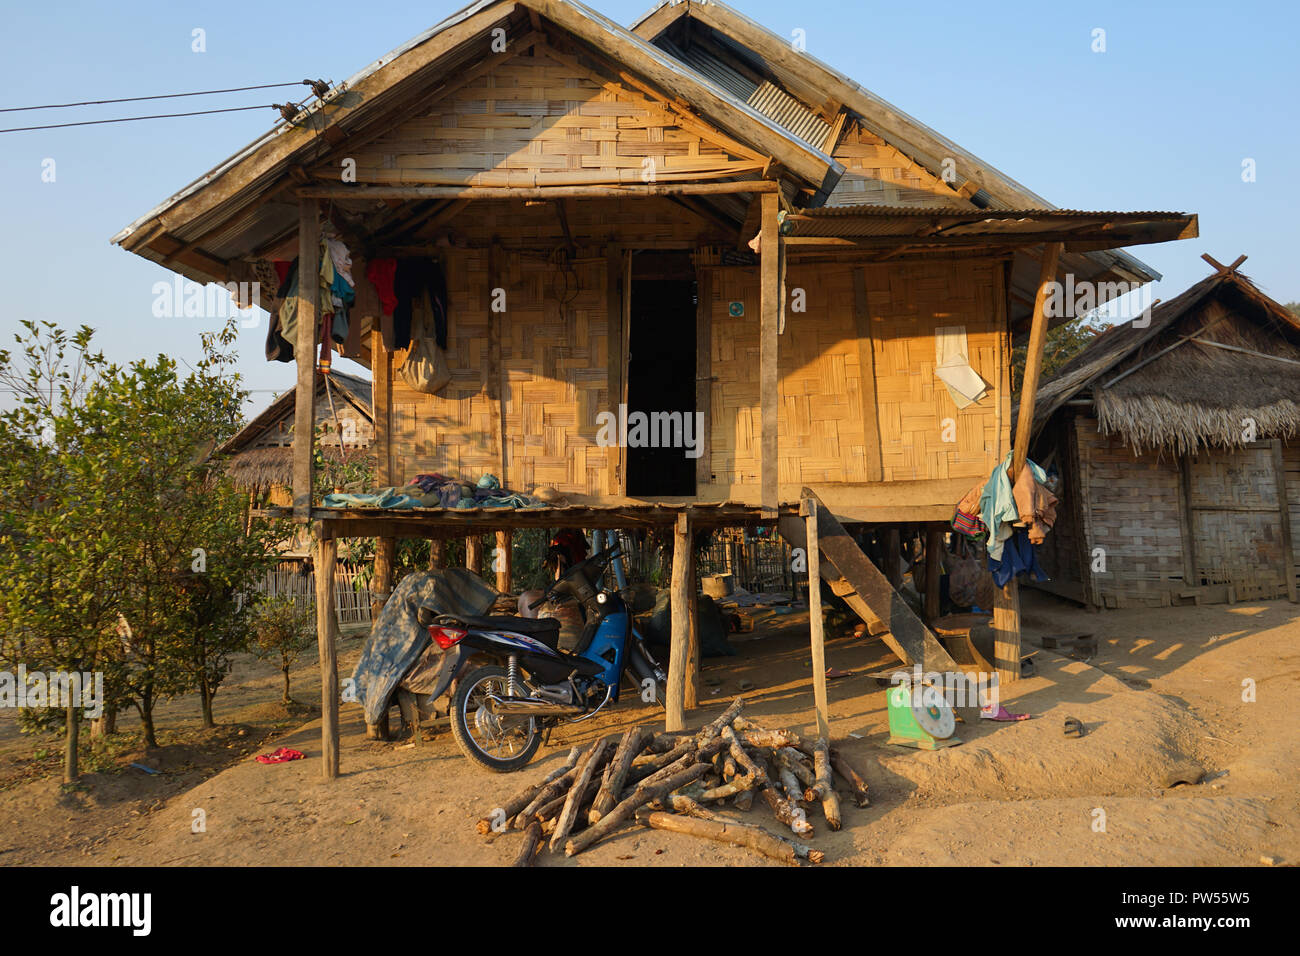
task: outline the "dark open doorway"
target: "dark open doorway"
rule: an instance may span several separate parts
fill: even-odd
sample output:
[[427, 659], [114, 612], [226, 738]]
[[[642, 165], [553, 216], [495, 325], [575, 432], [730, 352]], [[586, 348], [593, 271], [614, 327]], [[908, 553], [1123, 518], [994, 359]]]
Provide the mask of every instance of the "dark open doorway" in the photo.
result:
[[[651, 262], [634, 263], [631, 286], [627, 399], [628, 431], [627, 464], [627, 494], [640, 497], [695, 495], [697, 457], [688, 457], [688, 443], [698, 450], [701, 446], [696, 409], [696, 285], [688, 255], [676, 263], [660, 256], [654, 268], [645, 268]], [[646, 423], [638, 435], [637, 422]]]

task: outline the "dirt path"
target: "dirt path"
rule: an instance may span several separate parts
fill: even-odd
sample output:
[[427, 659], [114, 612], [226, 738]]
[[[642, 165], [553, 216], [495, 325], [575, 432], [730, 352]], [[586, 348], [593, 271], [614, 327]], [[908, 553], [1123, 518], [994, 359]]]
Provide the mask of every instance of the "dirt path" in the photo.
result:
[[[1300, 608], [1284, 602], [1091, 614], [1027, 590], [1023, 608], [1026, 650], [1044, 633], [1091, 630], [1102, 638], [1099, 656], [1087, 663], [1039, 650], [1039, 674], [1002, 694], [1005, 706], [1035, 719], [958, 728], [963, 745], [927, 753], [888, 747], [883, 687], [866, 674], [886, 670], [894, 661], [879, 642], [841, 639], [828, 644], [828, 665], [854, 674], [831, 683], [832, 731], [870, 780], [872, 804], [859, 810], [846, 802], [844, 831], [830, 834], [816, 813], [814, 843], [833, 865], [930, 864], [997, 865], [1251, 865], [1268, 855], [1287, 865], [1300, 859], [1300, 748], [1291, 735], [1300, 680]], [[244, 757], [228, 770], [185, 786], [184, 777], [132, 778], [131, 811], [114, 802], [112, 774], [100, 775], [75, 801], [61, 800], [51, 784], [25, 784], [0, 794], [0, 863], [291, 865], [498, 865], [512, 861], [521, 838], [514, 833], [487, 840], [473, 830], [478, 817], [562, 760], [569, 747], [660, 717], [653, 711], [624, 703], [607, 715], [558, 733], [524, 774], [496, 775], [479, 770], [461, 756], [445, 730], [419, 747], [365, 741], [358, 707], [343, 707], [342, 778], [327, 785], [319, 777], [319, 726], [314, 721], [262, 745], [302, 749], [307, 760], [267, 767]], [[811, 696], [805, 626], [739, 645], [738, 657], [704, 661], [703, 705], [694, 721], [703, 724], [752, 679], [748, 711], [763, 723], [810, 732]], [[573, 860], [543, 854], [541, 865], [763, 865], [747, 852], [656, 831], [629, 830]], [[1207, 772], [1201, 785], [1168, 787], [1168, 777], [1194, 766]], [[1063, 737], [1062, 722], [1067, 715], [1083, 720], [1089, 731], [1082, 740]], [[738, 817], [777, 828], [764, 809]], [[1242, 702], [1243, 680], [1256, 684], [1256, 702]], [[196, 810], [204, 813], [206, 832], [192, 833]], [[41, 815], [58, 818], [53, 832], [37, 823]], [[312, 692], [304, 681], [294, 692], [303, 700]]]

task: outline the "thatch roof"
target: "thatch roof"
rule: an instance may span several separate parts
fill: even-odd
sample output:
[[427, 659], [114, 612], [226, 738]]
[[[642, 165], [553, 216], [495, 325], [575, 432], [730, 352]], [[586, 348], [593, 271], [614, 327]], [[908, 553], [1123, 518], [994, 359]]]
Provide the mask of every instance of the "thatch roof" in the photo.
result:
[[1203, 446], [1233, 447], [1245, 444], [1250, 437], [1247, 420], [1253, 421], [1255, 438], [1290, 438], [1300, 433], [1300, 319], [1263, 293], [1234, 267], [1222, 269], [1152, 310], [1148, 328], [1138, 328], [1130, 321], [1102, 335], [1053, 377], [1039, 385], [1033, 428], [1036, 434], [1066, 402], [1079, 397], [1093, 401], [1101, 433], [1119, 435], [1136, 453], [1160, 447], [1183, 455]]
[[[317, 404], [328, 401], [326, 379], [334, 402], [344, 401], [352, 406], [367, 419], [373, 422], [372, 396], [372, 386], [370, 381], [332, 369], [327, 375], [317, 378]], [[290, 388], [281, 394], [265, 409], [257, 415], [239, 432], [223, 444], [217, 451], [222, 454], [231, 455], [251, 447], [262, 434], [287, 416], [291, 417], [295, 408], [296, 389]]]
[[[249, 448], [231, 455], [223, 464], [226, 472], [238, 487], [254, 491], [262, 491], [274, 486], [291, 487], [293, 483], [293, 459], [291, 446]], [[337, 446], [316, 445], [318, 450], [323, 456], [339, 461], [343, 461], [343, 451]], [[364, 452], [352, 450], [348, 452], [354, 459]]]

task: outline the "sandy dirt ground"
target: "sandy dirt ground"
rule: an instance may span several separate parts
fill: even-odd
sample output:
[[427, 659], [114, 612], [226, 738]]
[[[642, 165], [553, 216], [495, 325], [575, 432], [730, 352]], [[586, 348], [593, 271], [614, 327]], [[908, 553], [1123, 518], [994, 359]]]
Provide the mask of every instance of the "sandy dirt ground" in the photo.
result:
[[[1049, 650], [1036, 651], [1037, 675], [1002, 690], [1004, 706], [1032, 720], [957, 726], [962, 745], [929, 752], [889, 747], [884, 687], [874, 678], [897, 663], [881, 642], [844, 636], [827, 643], [828, 665], [852, 674], [830, 682], [831, 732], [869, 780], [872, 803], [861, 809], [844, 800], [844, 830], [831, 833], [815, 810], [812, 845], [826, 852], [826, 865], [1228, 865], [1293, 864], [1300, 856], [1300, 746], [1294, 735], [1300, 679], [1300, 607], [1284, 602], [1090, 613], [1028, 589], [1022, 591], [1025, 650], [1037, 649], [1042, 634], [1084, 630], [1100, 636], [1099, 654], [1086, 662]], [[518, 832], [483, 838], [473, 825], [507, 797], [559, 764], [569, 749], [642, 722], [663, 726], [660, 712], [627, 702], [589, 722], [558, 730], [528, 769], [508, 776], [485, 772], [462, 757], [444, 728], [422, 743], [366, 741], [358, 706], [342, 707], [341, 779], [321, 781], [319, 722], [283, 710], [277, 674], [254, 662], [243, 662], [216, 700], [221, 728], [201, 731], [195, 701], [175, 701], [163, 718], [175, 735], [161, 751], [118, 755], [114, 767], [88, 775], [80, 789], [65, 793], [47, 772], [58, 756], [31, 760], [32, 741], [0, 726], [0, 865], [502, 865], [513, 861], [522, 839]], [[736, 643], [737, 657], [705, 660], [695, 726], [704, 724], [739, 693], [748, 700], [747, 713], [765, 725], [814, 731], [806, 617], [790, 616], [785, 627]], [[633, 826], [573, 859], [543, 852], [537, 865], [777, 865], [742, 850]], [[309, 654], [294, 673], [294, 697], [316, 701], [320, 686]], [[307, 759], [280, 765], [259, 765], [251, 755], [281, 746], [302, 750]], [[352, 635], [340, 644], [341, 674], [349, 673], [362, 639]], [[760, 800], [749, 813], [723, 812], [780, 831]], [[1063, 736], [1066, 716], [1085, 722], [1083, 739]], [[155, 776], [124, 767], [132, 759], [163, 771]], [[1204, 772], [1201, 784], [1177, 784], [1190, 771]], [[1254, 683], [1255, 701], [1242, 700], [1246, 681]], [[200, 810], [206, 831], [192, 832]]]

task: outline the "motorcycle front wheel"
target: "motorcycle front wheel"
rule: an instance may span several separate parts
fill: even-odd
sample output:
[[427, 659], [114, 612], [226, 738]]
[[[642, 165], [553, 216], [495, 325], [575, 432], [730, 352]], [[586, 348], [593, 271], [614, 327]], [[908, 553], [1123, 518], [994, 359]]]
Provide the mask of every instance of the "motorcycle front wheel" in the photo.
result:
[[452, 701], [450, 719], [453, 736], [465, 756], [487, 769], [500, 773], [511, 772], [520, 769], [529, 763], [541, 744], [542, 734], [536, 718], [492, 714], [485, 705], [487, 694], [507, 697], [507, 676], [505, 668], [493, 665], [478, 668], [461, 680]]

